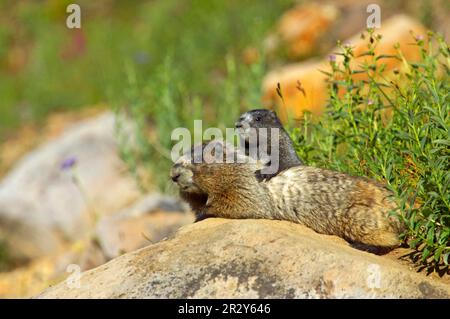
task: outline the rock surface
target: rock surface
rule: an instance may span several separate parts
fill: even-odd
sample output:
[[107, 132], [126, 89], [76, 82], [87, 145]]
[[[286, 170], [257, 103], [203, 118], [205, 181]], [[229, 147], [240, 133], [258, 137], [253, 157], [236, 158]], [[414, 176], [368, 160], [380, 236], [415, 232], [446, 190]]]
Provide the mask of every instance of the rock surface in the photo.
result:
[[[90, 215], [93, 211], [100, 216], [114, 212], [129, 204], [140, 196], [135, 180], [128, 174], [118, 154], [115, 132], [115, 115], [109, 112], [80, 123], [66, 130], [61, 136], [50, 142], [43, 145], [22, 159], [0, 184], [0, 237], [13, 247], [11, 258], [22, 259], [29, 259], [53, 253], [59, 249], [63, 243], [74, 241], [86, 235], [90, 228]], [[76, 160], [74, 170], [62, 170], [60, 164], [68, 158]], [[79, 181], [74, 183], [74, 173]]]
[[105, 263], [107, 260], [96, 243], [92, 241], [77, 241], [77, 242], [64, 246], [61, 253], [35, 258], [25, 265], [6, 271], [0, 272], [0, 299], [17, 298], [29, 298], [40, 292], [51, 284], [56, 284], [67, 278], [75, 271], [79, 272], [93, 268]]
[[105, 217], [98, 222], [96, 236], [105, 255], [109, 259], [117, 257], [124, 253], [130, 252], [161, 240], [166, 237], [171, 235], [180, 227], [194, 222], [195, 218], [193, 213], [185, 211], [185, 207], [182, 207], [180, 201], [168, 196], [163, 196], [159, 194], [152, 194], [145, 197], [132, 206], [121, 211]]
[[450, 286], [436, 280], [414, 272], [407, 267], [387, 258], [356, 250], [341, 239], [333, 236], [320, 235], [300, 225], [283, 221], [257, 220], [227, 220], [214, 218], [183, 227], [170, 239], [121, 256], [95, 269], [82, 273], [78, 288], [63, 282], [41, 293], [38, 298], [450, 298]]
[[9, 271], [0, 272], [0, 298], [28, 298], [40, 292], [51, 284], [56, 284], [72, 276], [74, 270], [83, 271], [96, 267], [119, 255], [147, 246], [175, 233], [181, 226], [192, 223], [195, 218], [193, 213], [185, 210], [184, 206], [176, 199], [158, 194], [150, 194], [130, 207], [109, 216], [105, 216], [98, 222], [96, 230], [95, 237], [82, 239], [65, 246], [56, 254], [33, 259], [30, 263]]

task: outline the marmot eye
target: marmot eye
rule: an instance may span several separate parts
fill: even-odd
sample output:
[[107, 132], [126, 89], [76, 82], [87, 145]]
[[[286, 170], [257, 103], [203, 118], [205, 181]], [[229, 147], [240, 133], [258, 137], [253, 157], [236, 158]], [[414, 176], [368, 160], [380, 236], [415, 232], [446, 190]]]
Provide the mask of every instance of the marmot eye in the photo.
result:
[[259, 122], [260, 120], [261, 122], [261, 117], [259, 116], [258, 115], [255, 119], [255, 121]]

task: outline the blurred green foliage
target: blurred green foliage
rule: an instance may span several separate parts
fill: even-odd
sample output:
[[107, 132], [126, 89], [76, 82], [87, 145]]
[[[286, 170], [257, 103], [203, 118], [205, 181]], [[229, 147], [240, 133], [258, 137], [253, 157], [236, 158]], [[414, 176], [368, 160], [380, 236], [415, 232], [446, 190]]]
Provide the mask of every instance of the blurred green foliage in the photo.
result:
[[[420, 47], [423, 60], [418, 63], [404, 60], [400, 51], [395, 57], [375, 55], [374, 49], [380, 39], [371, 33], [372, 43], [364, 54], [371, 58], [356, 69], [351, 67], [351, 62], [355, 57], [351, 47], [342, 45], [344, 60], [343, 66], [331, 61], [333, 72], [328, 74], [330, 98], [327, 113], [317, 122], [310, 122], [310, 116], [306, 116], [301, 128], [294, 129], [293, 136], [299, 155], [310, 165], [328, 168], [362, 176], [367, 176], [386, 183], [396, 196], [400, 204], [400, 217], [406, 224], [405, 238], [409, 245], [417, 251], [416, 257], [430, 267], [449, 264], [450, 258], [450, 49], [443, 39], [430, 35], [430, 40], [418, 38], [416, 45]], [[406, 70], [400, 71], [396, 70], [389, 76], [382, 72], [386, 65], [375, 62], [391, 58], [402, 59]], [[367, 80], [355, 80], [354, 74], [367, 74]]]
[[[197, 96], [214, 110], [219, 110], [219, 106], [212, 105], [218, 92], [222, 91], [229, 64], [240, 56], [245, 48], [260, 45], [266, 33], [283, 11], [293, 4], [292, 0], [263, 2], [254, 0], [208, 1], [197, 0], [133, 1], [96, 1], [80, 0], [76, 2], [81, 6], [82, 20], [82, 30], [70, 30], [65, 26], [66, 6], [73, 1], [59, 0], [37, 1], [19, 1], [5, 0], [0, 3], [0, 137], [24, 121], [43, 119], [49, 112], [68, 109], [75, 109], [107, 101], [133, 105], [132, 91], [144, 95], [146, 107], [159, 116], [165, 111], [150, 98], [164, 81], [170, 81], [171, 90], [183, 90], [182, 94], [189, 93], [187, 99]], [[128, 83], [130, 72], [135, 76], [135, 84]], [[188, 111], [177, 104], [176, 108], [180, 113]], [[231, 117], [233, 112], [220, 111]], [[137, 85], [131, 89], [125, 89], [130, 85]], [[212, 112], [210, 119], [216, 115]]]
[[[260, 48], [266, 35], [273, 26], [281, 13], [290, 5], [291, 1], [283, 1], [262, 3], [253, 1], [186, 1], [181, 4], [177, 1], [155, 2], [150, 10], [143, 10], [141, 16], [144, 21], [152, 21], [152, 27], [142, 37], [142, 47], [137, 47], [133, 52], [146, 53], [138, 58], [149, 62], [136, 61], [131, 54], [126, 61], [119, 91], [113, 87], [109, 88], [109, 101], [118, 110], [126, 110], [138, 123], [139, 148], [132, 148], [125, 137], [122, 146], [123, 158], [127, 161], [134, 172], [139, 176], [138, 169], [144, 167], [146, 172], [152, 172], [151, 183], [157, 185], [165, 191], [169, 185], [167, 173], [172, 162], [168, 159], [172, 145], [171, 134], [176, 127], [186, 127], [192, 131], [194, 119], [203, 119], [203, 127], [212, 126], [223, 128], [232, 127], [241, 111], [260, 106], [261, 88], [261, 80], [265, 72], [264, 60]], [[253, 57], [250, 61], [244, 57], [246, 52]], [[151, 129], [149, 137], [146, 127]], [[148, 50], [142, 49], [147, 44]]]

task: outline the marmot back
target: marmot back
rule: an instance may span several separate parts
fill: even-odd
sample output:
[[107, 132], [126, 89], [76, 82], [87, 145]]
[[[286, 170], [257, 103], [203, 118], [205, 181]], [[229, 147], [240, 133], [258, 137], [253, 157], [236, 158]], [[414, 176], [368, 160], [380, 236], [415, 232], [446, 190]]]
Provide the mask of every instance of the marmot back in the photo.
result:
[[396, 205], [392, 198], [393, 194], [380, 183], [363, 177], [357, 177], [334, 171], [319, 168], [304, 166], [300, 166], [286, 170], [266, 183], [270, 193], [280, 214], [285, 219], [303, 224], [320, 233], [336, 235], [354, 243], [361, 243], [372, 246], [394, 247], [399, 244], [399, 236], [402, 231], [401, 223], [396, 216], [390, 214], [396, 210]]

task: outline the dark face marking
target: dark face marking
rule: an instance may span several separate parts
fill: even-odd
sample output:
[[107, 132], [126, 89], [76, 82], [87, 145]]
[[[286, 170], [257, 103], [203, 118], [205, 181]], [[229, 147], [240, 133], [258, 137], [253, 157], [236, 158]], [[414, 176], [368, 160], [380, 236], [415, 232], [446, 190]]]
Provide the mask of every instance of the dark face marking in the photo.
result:
[[238, 121], [235, 123], [236, 128], [240, 129], [244, 129], [249, 127], [258, 128], [263, 128], [280, 127], [281, 124], [275, 112], [270, 110], [262, 109], [256, 109], [242, 114]]

